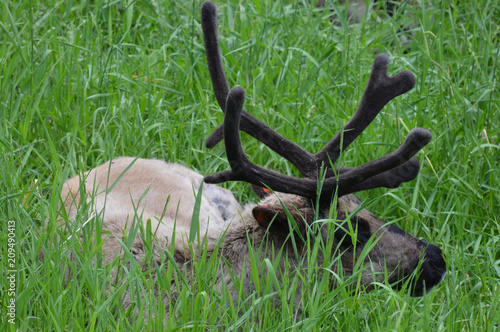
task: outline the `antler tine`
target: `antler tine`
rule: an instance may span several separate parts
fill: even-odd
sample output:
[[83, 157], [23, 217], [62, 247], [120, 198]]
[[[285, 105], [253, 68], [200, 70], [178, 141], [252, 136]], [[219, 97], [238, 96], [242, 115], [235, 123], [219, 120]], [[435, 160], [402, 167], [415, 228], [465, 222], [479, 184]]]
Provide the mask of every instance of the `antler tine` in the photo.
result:
[[360, 191], [383, 187], [388, 188], [395, 188], [399, 187], [402, 183], [407, 182], [413, 180], [417, 176], [420, 169], [420, 163], [417, 158], [412, 158], [401, 165], [380, 174], [374, 176], [356, 185], [351, 186], [342, 194], [352, 193]]
[[208, 67], [212, 82], [212, 86], [217, 100], [222, 110], [225, 111], [226, 105], [226, 100], [229, 90], [222, 63], [222, 59], [220, 54], [218, 38], [217, 19], [217, 10], [216, 6], [213, 2], [207, 1], [203, 3], [201, 13], [202, 27]]
[[[209, 72], [211, 77], [212, 85], [217, 100], [224, 113], [226, 110], [226, 98], [228, 97], [229, 89], [222, 64], [222, 60], [219, 48], [217, 22], [217, 8], [215, 4], [210, 1], [203, 2], [201, 13], [201, 20], [205, 47]], [[243, 110], [242, 115], [243, 121], [240, 122], [240, 129], [257, 139], [277, 153], [292, 163], [304, 176], [308, 175], [307, 171], [313, 161], [313, 155], [296, 144], [280, 135], [270, 128]], [[211, 133], [206, 143], [207, 148], [212, 148], [223, 139], [223, 123]]]
[[316, 165], [320, 166], [323, 161], [327, 165], [333, 164], [339, 157], [340, 153], [348, 147], [366, 128], [374, 119], [388, 102], [394, 98], [412, 89], [415, 84], [415, 80], [414, 76], [410, 71], [405, 70], [393, 77], [388, 76], [387, 72], [390, 60], [388, 56], [384, 54], [379, 54], [375, 59], [371, 73], [361, 101], [357, 110], [351, 120], [347, 122], [343, 129], [336, 134], [329, 143], [327, 143], [323, 149], [315, 155]]
[[432, 135], [428, 130], [420, 128], [416, 128], [411, 130], [403, 144], [396, 150], [381, 158], [343, 172], [338, 178], [339, 188], [339, 196], [358, 191], [380, 187], [386, 187], [393, 188], [398, 186], [402, 183], [414, 179], [418, 172], [420, 166], [418, 160], [412, 157], [432, 140]]
[[268, 186], [276, 191], [292, 193], [306, 197], [315, 197], [316, 193], [317, 181], [312, 179], [291, 177], [272, 171], [251, 163], [245, 155], [241, 144], [241, 140], [239, 130], [242, 109], [245, 98], [245, 92], [242, 88], [237, 86], [230, 90], [228, 96], [226, 104], [226, 110], [224, 118], [224, 140], [227, 158], [230, 164], [231, 170], [224, 171], [209, 175], [205, 177], [204, 181], [208, 183], [218, 183], [230, 181], [243, 181], [251, 183], [258, 186]]

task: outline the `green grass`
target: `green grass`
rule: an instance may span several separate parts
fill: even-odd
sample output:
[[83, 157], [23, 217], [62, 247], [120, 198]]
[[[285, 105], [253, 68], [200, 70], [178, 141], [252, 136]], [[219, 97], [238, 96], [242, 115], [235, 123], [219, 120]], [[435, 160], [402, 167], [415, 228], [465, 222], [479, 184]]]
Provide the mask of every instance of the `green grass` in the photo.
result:
[[[210, 86], [202, 39], [199, 14], [202, 1], [53, 1], [0, 1], [0, 224], [1, 230], [0, 299], [2, 331], [151, 330], [153, 326], [182, 330], [292, 330], [499, 331], [500, 318], [500, 174], [500, 126], [500, 4], [496, 1], [434, 1], [430, 8], [406, 8], [412, 14], [378, 17], [374, 12], [362, 25], [338, 25], [304, 1], [218, 1], [221, 46], [230, 87], [238, 84], [247, 90], [246, 110], [310, 151], [318, 151], [352, 115], [360, 98], [376, 53], [385, 52], [391, 56], [390, 74], [409, 68], [417, 78], [416, 88], [390, 102], [370, 127], [343, 155], [341, 163], [347, 166], [358, 165], [389, 152], [401, 143], [410, 129], [417, 126], [431, 129], [434, 139], [419, 155], [423, 167], [417, 179], [396, 189], [379, 189], [359, 194], [373, 213], [444, 249], [449, 270], [446, 280], [429, 294], [418, 299], [380, 285], [375, 291], [350, 293], [344, 286], [331, 291], [313, 266], [301, 273], [308, 285], [297, 291], [296, 276], [274, 289], [272, 269], [260, 277], [259, 266], [247, 266], [261, 286], [252, 297], [233, 304], [227, 293], [216, 294], [210, 286], [222, 261], [201, 259], [188, 268], [201, 271], [191, 287], [184, 286], [183, 275], [167, 258], [152, 280], [135, 265], [130, 265], [125, 285], [105, 294], [112, 267], [99, 265], [102, 253], [90, 235], [59, 244], [55, 228], [44, 228], [45, 220], [56, 221], [60, 186], [65, 180], [120, 155], [156, 158], [184, 164], [204, 174], [227, 168], [222, 145], [208, 152], [203, 141], [223, 119]], [[8, 220], [15, 221], [16, 325], [7, 323], [9, 237]], [[278, 156], [244, 134], [245, 151], [254, 162], [290, 174], [298, 174]], [[255, 200], [246, 184], [237, 183], [228, 185], [242, 203]], [[302, 315], [297, 316], [288, 300], [302, 291]], [[79, 275], [79, 280], [64, 286], [64, 266]], [[119, 306], [124, 296], [133, 298], [133, 310], [127, 312]], [[410, 24], [408, 44], [401, 44], [401, 26]], [[155, 284], [166, 298], [157, 302], [150, 293]], [[66, 257], [72, 247], [78, 254], [74, 265]], [[178, 294], [170, 294], [170, 278], [178, 287]], [[47, 254], [42, 262], [36, 257], [41, 247]], [[282, 307], [273, 308], [274, 290]], [[158, 320], [140, 318], [147, 312]], [[165, 299], [177, 295], [176, 302]], [[138, 311], [139, 319], [130, 319]]]

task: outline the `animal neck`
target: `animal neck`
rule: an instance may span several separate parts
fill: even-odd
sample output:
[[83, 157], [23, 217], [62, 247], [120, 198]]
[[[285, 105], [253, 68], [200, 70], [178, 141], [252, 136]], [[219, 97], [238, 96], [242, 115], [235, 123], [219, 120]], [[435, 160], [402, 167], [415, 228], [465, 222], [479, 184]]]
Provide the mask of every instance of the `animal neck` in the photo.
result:
[[[265, 228], [260, 226], [255, 220], [251, 212], [251, 208], [246, 208], [241, 215], [242, 218], [234, 221], [226, 233], [223, 243], [223, 249], [222, 254], [232, 266], [234, 268], [242, 268], [243, 264], [248, 267], [250, 263], [250, 255], [252, 255], [256, 261], [260, 263], [266, 258], [272, 257], [282, 250], [283, 246], [292, 246], [291, 241], [284, 242], [282, 238], [275, 235], [270, 232]], [[300, 258], [296, 256], [297, 252], [291, 248], [285, 248], [284, 252], [288, 260], [299, 262]]]

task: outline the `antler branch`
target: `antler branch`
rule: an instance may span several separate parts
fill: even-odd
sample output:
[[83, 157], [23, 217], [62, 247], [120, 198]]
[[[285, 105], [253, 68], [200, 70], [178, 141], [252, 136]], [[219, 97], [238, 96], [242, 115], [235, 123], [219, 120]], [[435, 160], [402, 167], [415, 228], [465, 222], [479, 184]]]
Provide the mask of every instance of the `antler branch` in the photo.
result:
[[341, 151], [345, 150], [366, 128], [372, 122], [382, 109], [389, 101], [402, 94], [412, 89], [415, 84], [415, 80], [414, 76], [410, 71], [406, 70], [393, 77], [388, 76], [387, 72], [390, 60], [388, 56], [384, 54], [378, 54], [374, 61], [372, 70], [360, 104], [353, 117], [347, 123], [342, 130], [337, 133], [332, 139], [320, 152], [315, 155], [316, 164], [323, 162], [327, 164], [334, 163], [340, 155]]
[[[218, 41], [217, 18], [217, 9], [215, 4], [209, 0], [203, 3], [201, 11], [201, 18], [204, 41], [208, 66], [214, 92], [217, 100], [224, 113], [226, 112], [226, 101], [229, 90], [224, 71]], [[306, 177], [307, 172], [303, 169], [313, 161], [313, 155], [308, 152], [296, 144], [280, 135], [270, 128], [243, 110], [240, 125], [240, 129], [257, 139], [277, 153], [289, 161]], [[223, 138], [223, 123], [213, 131], [206, 142], [207, 148], [212, 148], [220, 142]], [[294, 156], [301, 155], [305, 160], [295, 160]]]
[[316, 180], [295, 178], [272, 171], [251, 163], [245, 155], [242, 147], [239, 130], [243, 104], [245, 99], [245, 92], [242, 88], [237, 86], [230, 90], [228, 95], [223, 125], [224, 131], [224, 140], [227, 158], [230, 164], [231, 170], [221, 172], [206, 176], [204, 180], [208, 183], [218, 183], [230, 181], [245, 181], [260, 186], [268, 186], [276, 191], [294, 193], [307, 197], [315, 197], [317, 184]]

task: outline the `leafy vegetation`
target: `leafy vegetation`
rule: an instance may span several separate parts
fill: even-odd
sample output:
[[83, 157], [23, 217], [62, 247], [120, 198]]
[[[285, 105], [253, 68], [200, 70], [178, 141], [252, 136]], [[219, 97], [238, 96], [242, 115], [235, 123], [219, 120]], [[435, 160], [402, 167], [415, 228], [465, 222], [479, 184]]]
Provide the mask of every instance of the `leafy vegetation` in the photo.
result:
[[[260, 284], [257, 293], [234, 304], [226, 293], [218, 294], [210, 287], [222, 261], [202, 258], [189, 267], [199, 272], [193, 286], [184, 285], [182, 274], [167, 258], [153, 279], [132, 263], [126, 270], [126, 283], [106, 291], [113, 266], [126, 266], [120, 259], [111, 266], [102, 266], [100, 244], [91, 242], [93, 233], [100, 232], [98, 224], [91, 223], [82, 240], [77, 236], [58, 242], [55, 223], [58, 216], [59, 192], [63, 182], [117, 156], [129, 155], [181, 163], [204, 174], [227, 168], [222, 145], [208, 151], [203, 142], [223, 118], [212, 91], [204, 53], [199, 14], [202, 1], [135, 0], [111, 1], [24, 1], [2, 0], [0, 4], [0, 238], [1, 248], [0, 283], [1, 331], [148, 330], [165, 327], [172, 330], [339, 330], [499, 331], [500, 316], [500, 178], [498, 167], [500, 160], [500, 73], [500, 4], [496, 1], [433, 1], [433, 6], [402, 6], [391, 18], [378, 6], [359, 24], [348, 25], [341, 19], [331, 22], [330, 12], [317, 9], [306, 1], [218, 1], [220, 40], [229, 86], [240, 85], [247, 90], [246, 110], [310, 151], [318, 151], [352, 115], [361, 97], [375, 54], [385, 51], [391, 58], [390, 74], [409, 68], [417, 78], [416, 88], [392, 101], [343, 156], [340, 163], [350, 167], [381, 156], [399, 146], [410, 129], [417, 126], [431, 129], [434, 139], [419, 155], [423, 166], [417, 179], [396, 189], [378, 189], [358, 194], [373, 213], [442, 248], [450, 271], [442, 284], [424, 297], [416, 298], [381, 284], [372, 292], [352, 292], [346, 287], [329, 288], [325, 279], [317, 276], [318, 267], [311, 266], [280, 286], [273, 283], [276, 273], [272, 260], [266, 261], [268, 274], [262, 275], [263, 266], [247, 266]], [[244, 134], [245, 151], [254, 162], [290, 174], [297, 174], [283, 159]], [[243, 203], [254, 200], [246, 184], [236, 183], [227, 185]], [[9, 255], [10, 234], [15, 234], [15, 269], [7, 266]], [[302, 293], [301, 314], [290, 302], [298, 291]], [[9, 324], [8, 305], [15, 298], [15, 324]], [[171, 277], [178, 288], [177, 301], [169, 301]], [[15, 297], [9, 295], [11, 269], [16, 272]], [[130, 296], [134, 305], [127, 312], [120, 306], [124, 296]], [[152, 293], [155, 286], [162, 290], [166, 300], [157, 301]], [[65, 285], [65, 268], [79, 277]], [[312, 260], [320, 245], [311, 245], [307, 258]], [[298, 290], [296, 278], [304, 278], [307, 286]], [[68, 252], [76, 253], [76, 261], [68, 260]], [[43, 260], [37, 259], [40, 248], [46, 254]], [[275, 309], [276, 297], [282, 305]]]

